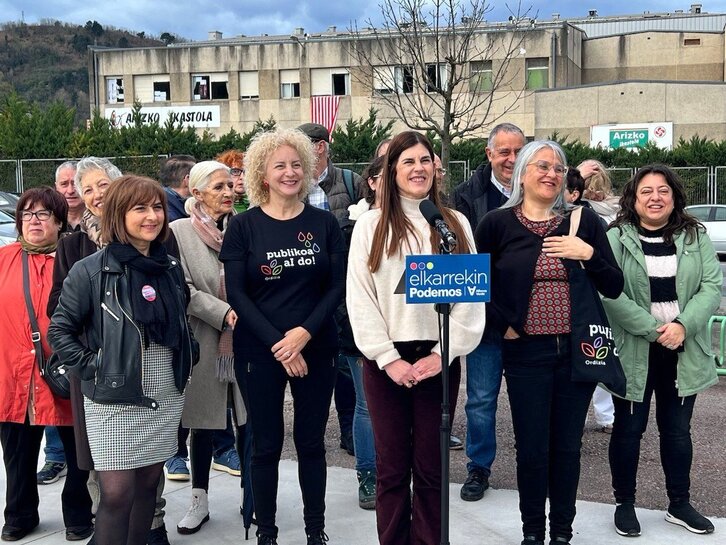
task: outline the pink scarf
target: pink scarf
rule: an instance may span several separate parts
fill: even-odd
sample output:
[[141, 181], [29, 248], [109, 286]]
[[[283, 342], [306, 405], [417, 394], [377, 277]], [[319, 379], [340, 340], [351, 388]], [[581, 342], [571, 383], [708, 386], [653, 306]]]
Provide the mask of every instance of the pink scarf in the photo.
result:
[[[215, 221], [204, 210], [201, 203], [197, 201], [193, 206], [190, 214], [191, 224], [195, 231], [206, 245], [218, 254], [221, 250], [224, 233], [218, 229]], [[216, 375], [221, 382], [235, 382], [232, 328], [225, 327], [220, 334], [218, 346]], [[219, 271], [220, 279], [217, 297], [227, 303], [223, 262], [219, 262]], [[228, 220], [225, 218], [225, 228]]]

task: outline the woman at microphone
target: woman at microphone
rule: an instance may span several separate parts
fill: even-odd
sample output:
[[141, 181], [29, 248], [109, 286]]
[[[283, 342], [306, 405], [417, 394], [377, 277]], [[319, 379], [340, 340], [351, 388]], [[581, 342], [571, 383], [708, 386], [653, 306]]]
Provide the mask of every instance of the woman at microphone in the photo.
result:
[[[467, 221], [460, 213], [442, 206], [434, 176], [434, 152], [428, 140], [419, 133], [408, 131], [396, 136], [390, 144], [383, 167], [379, 208], [362, 215], [357, 222], [352, 235], [347, 280], [347, 305], [356, 344], [364, 355], [363, 376], [376, 447], [377, 491], [376, 505], [378, 537], [381, 545], [438, 542], [441, 530], [440, 509], [441, 476], [438, 444], [442, 396], [439, 318], [433, 305], [406, 305], [404, 289], [405, 256], [438, 254], [440, 235], [427, 221], [419, 206], [429, 199], [457, 239], [454, 253], [474, 253], [473, 236]], [[450, 323], [450, 398], [454, 398], [460, 375], [460, 357], [474, 349], [480, 340], [485, 322], [483, 304], [452, 304]], [[410, 485], [413, 474], [413, 499]]]

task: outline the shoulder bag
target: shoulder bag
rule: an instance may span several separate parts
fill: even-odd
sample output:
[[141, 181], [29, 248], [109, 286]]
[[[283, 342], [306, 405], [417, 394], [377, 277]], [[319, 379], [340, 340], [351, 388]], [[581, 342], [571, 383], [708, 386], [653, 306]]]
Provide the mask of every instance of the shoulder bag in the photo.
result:
[[27, 251], [22, 250], [23, 286], [26, 306], [31, 327], [32, 341], [34, 345], [36, 361], [38, 365], [41, 376], [45, 381], [54, 395], [64, 399], [70, 399], [70, 383], [67, 370], [55, 353], [48, 360], [44, 358], [40, 332], [35, 311], [33, 307], [30, 291], [28, 257]]
[[[597, 291], [588, 277], [583, 264], [579, 262], [580, 267], [574, 267], [569, 270], [570, 297], [572, 306], [571, 335], [571, 346], [572, 362], [571, 379], [575, 382], [600, 383], [613, 393], [621, 397], [626, 394], [626, 381], [611, 329], [599, 295]], [[578, 207], [571, 213], [569, 236], [575, 236], [578, 229], [583, 207]]]

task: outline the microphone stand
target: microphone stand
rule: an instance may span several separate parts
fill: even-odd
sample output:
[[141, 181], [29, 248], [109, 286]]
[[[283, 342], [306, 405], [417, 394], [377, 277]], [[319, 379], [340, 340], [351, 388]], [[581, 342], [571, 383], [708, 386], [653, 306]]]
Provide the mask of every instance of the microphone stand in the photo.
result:
[[[450, 462], [449, 441], [451, 428], [450, 411], [449, 380], [450, 376], [449, 367], [449, 336], [450, 314], [451, 307], [449, 303], [435, 303], [435, 308], [438, 313], [443, 316], [441, 356], [442, 362], [442, 394], [440, 436], [441, 482], [441, 530], [440, 545], [449, 545], [449, 498]], [[443, 241], [440, 244], [440, 254], [445, 255], [450, 255], [455, 247]]]

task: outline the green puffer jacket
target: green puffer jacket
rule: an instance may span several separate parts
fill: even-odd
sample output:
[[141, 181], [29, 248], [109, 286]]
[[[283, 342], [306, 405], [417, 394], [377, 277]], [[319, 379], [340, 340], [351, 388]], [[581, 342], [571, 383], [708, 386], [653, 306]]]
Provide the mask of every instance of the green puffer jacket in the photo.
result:
[[[677, 320], [687, 329], [683, 352], [679, 352], [676, 386], [680, 397], [690, 396], [716, 383], [718, 379], [707, 326], [709, 318], [719, 306], [723, 279], [721, 269], [713, 245], [705, 232], [699, 230], [698, 237], [688, 244], [684, 233], [677, 234], [675, 239], [678, 267], [676, 277], [676, 288], [680, 312]], [[610, 228], [607, 234], [616, 259], [624, 274], [625, 283], [623, 292], [616, 300], [603, 298], [603, 303], [612, 327], [621, 362], [627, 378], [627, 390], [625, 399], [642, 403], [648, 368], [649, 344], [661, 336], [655, 330], [662, 325], [650, 313], [650, 286], [644, 256], [636, 228], [632, 225]]]

